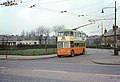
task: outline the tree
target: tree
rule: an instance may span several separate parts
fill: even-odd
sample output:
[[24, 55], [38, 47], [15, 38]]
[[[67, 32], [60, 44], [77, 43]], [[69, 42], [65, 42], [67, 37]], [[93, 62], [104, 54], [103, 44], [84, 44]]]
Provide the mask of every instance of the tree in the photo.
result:
[[49, 36], [49, 35], [51, 31], [51, 29], [46, 27], [45, 30], [44, 34], [47, 36]]
[[25, 30], [23, 30], [22, 29], [21, 36], [25, 36]]
[[51, 31], [50, 28], [48, 28], [44, 26], [40, 26], [36, 29], [37, 31], [36, 32], [39, 38], [39, 44], [41, 44], [41, 41], [44, 33], [46, 36], [50, 36], [49, 35]]
[[106, 42], [107, 42], [110, 47], [112, 47], [114, 42], [111, 38], [108, 38]]
[[21, 39], [24, 40], [25, 38], [25, 31], [24, 29], [21, 33]]
[[37, 34], [36, 33], [34, 30], [31, 30], [29, 34], [33, 37]]
[[58, 32], [59, 31], [65, 28], [65, 25], [55, 25], [55, 27], [54, 25], [52, 29], [55, 33], [56, 36]]
[[44, 34], [45, 32], [45, 26], [40, 26], [36, 29], [37, 31], [37, 35], [39, 36]]

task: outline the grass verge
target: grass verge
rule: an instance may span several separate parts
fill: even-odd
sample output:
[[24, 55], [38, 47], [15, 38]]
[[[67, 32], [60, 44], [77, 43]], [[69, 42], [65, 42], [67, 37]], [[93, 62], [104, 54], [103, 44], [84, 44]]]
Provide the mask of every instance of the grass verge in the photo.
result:
[[19, 50], [0, 50], [0, 54], [3, 55], [7, 55], [5, 54], [12, 55], [22, 55], [28, 56], [32, 56], [36, 55], [34, 56], [38, 55], [42, 55], [55, 54], [56, 53], [56, 49], [55, 48], [52, 48], [48, 49], [33, 49]]

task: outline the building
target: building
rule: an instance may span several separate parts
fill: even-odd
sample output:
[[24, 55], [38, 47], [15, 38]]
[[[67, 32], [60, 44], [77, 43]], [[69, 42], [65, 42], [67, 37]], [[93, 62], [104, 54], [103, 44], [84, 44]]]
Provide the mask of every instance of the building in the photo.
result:
[[[103, 39], [106, 44], [106, 45], [110, 45], [110, 47], [114, 47], [114, 33], [113, 29], [110, 29], [107, 33], [107, 30], [104, 35], [104, 38]], [[120, 28], [117, 28], [116, 31], [116, 36], [117, 46], [120, 46]]]
[[87, 37], [87, 45], [85, 46], [90, 47], [98, 47], [96, 46], [101, 45], [102, 41], [102, 40], [101, 36], [95, 35], [93, 36], [91, 36]]
[[39, 40], [39, 36], [30, 37], [15, 35], [17, 36], [11, 35], [0, 35], [0, 45], [16, 45], [20, 44], [31, 45], [36, 45], [40, 43], [41, 44], [55, 44], [56, 42], [56, 37], [54, 36], [50, 37], [42, 36], [41, 40], [40, 38]]

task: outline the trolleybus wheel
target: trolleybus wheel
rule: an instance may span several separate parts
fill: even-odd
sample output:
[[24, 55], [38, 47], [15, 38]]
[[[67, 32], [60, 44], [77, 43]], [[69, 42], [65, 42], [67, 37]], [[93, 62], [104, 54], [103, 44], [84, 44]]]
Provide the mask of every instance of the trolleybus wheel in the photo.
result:
[[85, 53], [85, 49], [83, 49], [82, 54], [83, 56]]
[[71, 54], [70, 56], [73, 57], [74, 55], [74, 51], [72, 49]]
[[58, 55], [58, 57], [61, 57], [61, 55]]

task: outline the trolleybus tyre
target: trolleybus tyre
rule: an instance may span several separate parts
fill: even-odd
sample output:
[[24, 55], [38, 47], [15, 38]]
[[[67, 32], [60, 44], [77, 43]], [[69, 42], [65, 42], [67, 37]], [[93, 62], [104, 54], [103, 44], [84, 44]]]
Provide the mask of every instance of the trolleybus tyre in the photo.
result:
[[85, 53], [85, 49], [82, 50], [82, 55], [86, 54]]
[[56, 55], [60, 58], [62, 56], [60, 55]]
[[70, 56], [73, 57], [75, 56], [73, 55], [75, 55], [73, 50], [72, 49]]

